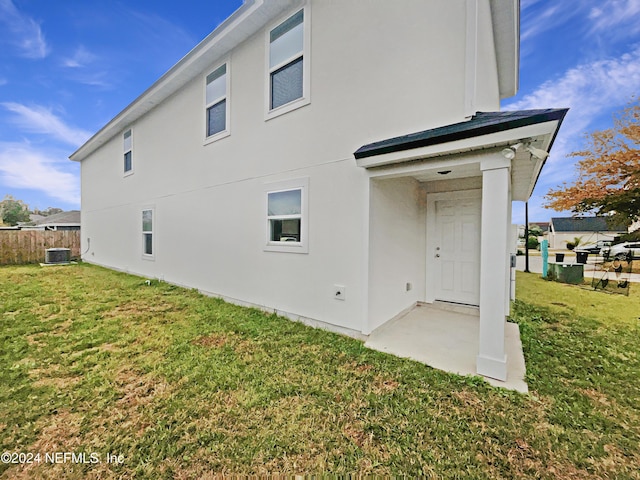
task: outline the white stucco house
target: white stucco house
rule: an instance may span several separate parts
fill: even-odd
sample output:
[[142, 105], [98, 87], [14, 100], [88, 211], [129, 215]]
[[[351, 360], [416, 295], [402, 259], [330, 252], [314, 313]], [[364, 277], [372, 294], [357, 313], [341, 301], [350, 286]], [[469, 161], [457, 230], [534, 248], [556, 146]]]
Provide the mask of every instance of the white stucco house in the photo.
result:
[[624, 234], [628, 233], [628, 228], [624, 225], [618, 225], [610, 224], [606, 217], [598, 216], [593, 217], [555, 217], [551, 218], [547, 235], [549, 242], [549, 248], [556, 249], [567, 249], [567, 242], [573, 242], [575, 238], [579, 238], [582, 244], [594, 244], [600, 241], [612, 241]]
[[366, 335], [418, 303], [440, 301], [477, 306], [479, 314], [477, 373], [497, 379], [506, 378], [504, 332], [508, 313], [511, 236], [511, 201], [529, 198], [566, 110], [500, 112], [500, 99], [514, 95], [518, 87], [519, 5], [518, 0], [405, 0], [401, 1], [245, 0], [243, 5], [155, 83], [69, 157], [81, 163], [82, 193], [82, 250], [86, 261], [195, 288], [237, 303], [269, 308], [285, 315], [353, 335]]

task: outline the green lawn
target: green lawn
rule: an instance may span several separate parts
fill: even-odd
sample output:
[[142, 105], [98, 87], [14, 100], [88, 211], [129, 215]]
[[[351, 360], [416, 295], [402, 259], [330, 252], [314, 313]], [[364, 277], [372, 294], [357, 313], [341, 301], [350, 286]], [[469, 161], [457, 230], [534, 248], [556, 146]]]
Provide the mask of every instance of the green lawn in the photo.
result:
[[[640, 478], [640, 285], [632, 287], [628, 298], [543, 281], [532, 274], [517, 277], [521, 301], [516, 302], [512, 318], [520, 324], [531, 392], [529, 396], [491, 387], [480, 379], [447, 374], [416, 363], [365, 349], [361, 342], [206, 297], [192, 291], [87, 265], [63, 267], [0, 267], [0, 451], [40, 455], [40, 461], [23, 465], [0, 463], [1, 478], [203, 478], [210, 474], [341, 473], [469, 478]], [[61, 452], [85, 453], [85, 463], [78, 463], [60, 456]], [[107, 463], [107, 454], [121, 455], [122, 463]]]

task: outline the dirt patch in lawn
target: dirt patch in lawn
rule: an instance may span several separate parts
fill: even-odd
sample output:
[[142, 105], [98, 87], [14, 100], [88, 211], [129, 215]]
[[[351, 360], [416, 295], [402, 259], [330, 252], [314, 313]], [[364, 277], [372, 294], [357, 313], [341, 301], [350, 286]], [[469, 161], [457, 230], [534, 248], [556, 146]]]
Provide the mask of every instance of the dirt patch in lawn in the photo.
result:
[[[23, 450], [36, 454], [40, 454], [40, 462], [26, 463], [13, 467], [5, 472], [6, 478], [23, 479], [44, 478], [48, 479], [67, 478], [72, 470], [78, 470], [76, 465], [70, 462], [46, 462], [45, 454], [54, 454], [58, 452], [73, 452], [77, 454], [81, 453], [80, 442], [80, 425], [83, 417], [77, 413], [72, 413], [67, 410], [59, 410], [56, 414], [43, 418], [37, 422], [42, 426], [36, 442]], [[86, 456], [88, 459], [90, 452], [86, 452]]]
[[35, 387], [54, 387], [59, 389], [63, 389], [76, 384], [81, 381], [82, 377], [76, 376], [64, 375], [59, 364], [52, 364], [42, 368], [34, 368], [29, 371], [29, 375], [32, 380]]
[[149, 315], [154, 316], [160, 314], [171, 312], [174, 312], [179, 309], [176, 305], [159, 300], [156, 302], [152, 303], [148, 300], [132, 300], [118, 305], [110, 310], [103, 312], [102, 316], [106, 318], [114, 318], [118, 317], [123, 318], [128, 318], [138, 316]]
[[140, 373], [133, 369], [127, 367], [120, 370], [116, 375], [116, 384], [123, 395], [116, 403], [126, 409], [134, 408], [146, 405], [152, 401], [157, 396], [161, 396], [165, 394], [169, 391], [169, 385], [162, 381]]
[[32, 384], [36, 387], [54, 387], [58, 389], [65, 389], [78, 383], [83, 379], [78, 376], [71, 376], [69, 377], [48, 377], [40, 378]]
[[192, 341], [193, 344], [205, 347], [212, 348], [220, 348], [226, 345], [229, 341], [228, 335], [218, 334], [213, 334], [209, 335], [198, 338]]
[[372, 386], [372, 392], [378, 395], [391, 393], [396, 390], [400, 384], [396, 381], [379, 375], [374, 378]]

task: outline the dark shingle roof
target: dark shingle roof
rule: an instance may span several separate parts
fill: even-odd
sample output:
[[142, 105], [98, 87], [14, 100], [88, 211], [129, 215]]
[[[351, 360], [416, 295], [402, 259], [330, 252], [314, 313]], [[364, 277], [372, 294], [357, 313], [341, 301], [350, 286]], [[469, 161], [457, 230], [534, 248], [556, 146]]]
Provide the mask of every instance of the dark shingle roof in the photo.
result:
[[355, 158], [359, 159], [389, 153], [434, 145], [485, 135], [516, 128], [556, 120], [561, 122], [569, 109], [542, 109], [540, 110], [506, 111], [502, 112], [478, 112], [468, 121], [388, 139], [362, 146], [354, 154]]
[[557, 217], [550, 219], [555, 232], [604, 232], [608, 231], [613, 232], [626, 232], [627, 230], [626, 226], [622, 225], [609, 225], [606, 217]]
[[81, 220], [81, 212], [78, 210], [73, 210], [71, 211], [63, 212], [45, 217], [33, 223], [37, 226], [48, 225], [73, 224], [80, 224]]

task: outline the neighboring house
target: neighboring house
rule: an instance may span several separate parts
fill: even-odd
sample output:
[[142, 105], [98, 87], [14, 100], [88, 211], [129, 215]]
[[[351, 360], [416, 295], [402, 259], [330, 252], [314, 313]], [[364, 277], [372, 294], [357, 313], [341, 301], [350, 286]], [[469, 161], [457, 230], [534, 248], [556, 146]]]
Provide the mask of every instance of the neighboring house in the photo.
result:
[[549, 222], [529, 222], [529, 225], [531, 229], [533, 226], [537, 226], [542, 231], [543, 235], [548, 232], [549, 228]]
[[573, 242], [575, 238], [580, 238], [580, 243], [585, 244], [597, 243], [597, 241], [602, 240], [610, 241], [618, 237], [627, 233], [627, 227], [623, 225], [610, 225], [606, 217], [556, 217], [550, 219], [548, 236], [549, 244], [549, 248], [556, 249], [566, 249], [567, 242]]
[[29, 222], [26, 223], [30, 224], [34, 224], [39, 221], [47, 218], [46, 216], [37, 214], [30, 214], [29, 219], [30, 219]]
[[510, 251], [516, 243], [511, 223], [511, 202], [528, 200], [566, 110], [499, 111], [501, 99], [515, 95], [518, 86], [519, 2], [515, 0], [301, 1], [246, 0], [241, 7], [138, 98], [69, 157], [82, 163], [82, 247], [86, 261], [199, 289], [237, 303], [258, 306], [348, 334], [366, 335], [419, 302], [445, 301], [479, 306], [479, 350], [477, 372], [487, 377], [506, 379], [505, 323], [509, 310]]
[[[529, 236], [532, 235], [531, 231], [535, 226], [541, 229], [542, 235], [537, 236], [537, 240], [541, 241], [547, 233], [548, 228], [549, 224], [548, 222], [529, 222]], [[526, 229], [524, 225], [517, 225], [518, 238], [520, 239], [520, 244], [524, 245], [524, 238]]]
[[[42, 216], [29, 224], [20, 225], [22, 230], [46, 230], [53, 231], [76, 230], [80, 230], [81, 226], [81, 212], [78, 210], [71, 210], [73, 211], [63, 212], [47, 216]], [[34, 216], [32, 215], [32, 221]]]

